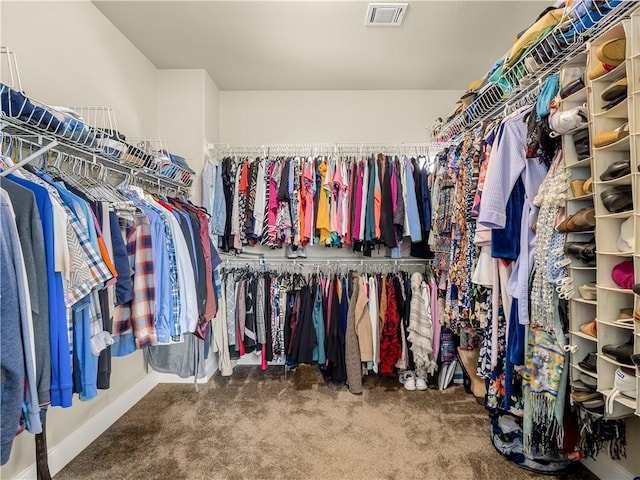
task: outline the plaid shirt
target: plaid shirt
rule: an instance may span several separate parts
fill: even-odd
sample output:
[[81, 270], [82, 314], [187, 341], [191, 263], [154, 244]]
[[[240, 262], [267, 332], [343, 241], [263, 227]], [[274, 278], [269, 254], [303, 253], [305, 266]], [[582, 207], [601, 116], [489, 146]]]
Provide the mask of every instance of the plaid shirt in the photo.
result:
[[78, 219], [69, 207], [64, 205], [68, 218], [68, 239], [70, 252], [71, 270], [71, 280], [64, 290], [65, 304], [70, 307], [89, 294], [93, 288], [109, 280], [112, 275], [99, 252], [91, 242], [86, 232], [82, 227]]
[[154, 321], [155, 317], [155, 292], [152, 238], [150, 225], [147, 217], [137, 217], [123, 228], [125, 236], [128, 256], [130, 265], [133, 272], [133, 293], [132, 300], [115, 308], [113, 326], [113, 336], [119, 336], [133, 333], [137, 348], [143, 348], [156, 343], [157, 339]]

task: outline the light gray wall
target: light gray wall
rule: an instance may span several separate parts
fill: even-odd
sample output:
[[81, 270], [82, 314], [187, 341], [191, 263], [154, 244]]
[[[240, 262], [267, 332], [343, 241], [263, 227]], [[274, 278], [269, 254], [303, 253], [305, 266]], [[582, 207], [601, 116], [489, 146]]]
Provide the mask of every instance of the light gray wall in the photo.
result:
[[220, 91], [220, 142], [225, 143], [244, 143], [251, 144], [274, 143], [345, 143], [354, 142], [375, 143], [428, 142], [428, 130], [434, 118], [446, 114], [463, 92], [457, 91], [398, 90], [366, 91]]

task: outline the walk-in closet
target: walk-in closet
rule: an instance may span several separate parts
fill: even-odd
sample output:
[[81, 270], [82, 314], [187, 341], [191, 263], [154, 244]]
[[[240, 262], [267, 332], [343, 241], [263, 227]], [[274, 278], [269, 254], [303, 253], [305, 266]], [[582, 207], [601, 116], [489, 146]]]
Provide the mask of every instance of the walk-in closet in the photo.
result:
[[468, 0], [350, 1], [0, 0], [0, 477], [8, 479], [456, 479], [640, 480], [640, 2], [629, 0], [503, 1]]

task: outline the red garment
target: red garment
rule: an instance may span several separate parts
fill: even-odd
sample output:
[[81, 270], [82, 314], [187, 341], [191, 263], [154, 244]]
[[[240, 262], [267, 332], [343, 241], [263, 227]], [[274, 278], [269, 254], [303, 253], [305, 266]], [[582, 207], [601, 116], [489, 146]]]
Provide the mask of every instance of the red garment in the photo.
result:
[[392, 278], [386, 278], [387, 307], [385, 317], [385, 323], [381, 334], [380, 347], [380, 352], [381, 374], [390, 374], [394, 372], [394, 368], [397, 361], [401, 356], [401, 347], [398, 332], [400, 322], [400, 318], [398, 314], [395, 296], [395, 290]]

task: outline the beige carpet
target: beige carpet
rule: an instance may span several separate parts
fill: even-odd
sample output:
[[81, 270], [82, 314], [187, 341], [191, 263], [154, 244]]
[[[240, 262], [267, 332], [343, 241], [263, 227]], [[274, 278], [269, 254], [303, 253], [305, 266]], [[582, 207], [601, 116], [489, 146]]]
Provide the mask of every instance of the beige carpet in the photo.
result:
[[[262, 372], [256, 367], [237, 367], [232, 378], [215, 377], [196, 394], [193, 385], [162, 385], [157, 387], [56, 476], [56, 480], [77, 479], [268, 479], [376, 479], [481, 480], [555, 478], [531, 474], [512, 465], [495, 451], [489, 439], [487, 413], [459, 386], [444, 391], [408, 392], [393, 378], [365, 380], [366, 391], [360, 397], [324, 384], [314, 368], [302, 367], [285, 377], [281, 367]], [[581, 467], [570, 479], [583, 480], [594, 478]]]

